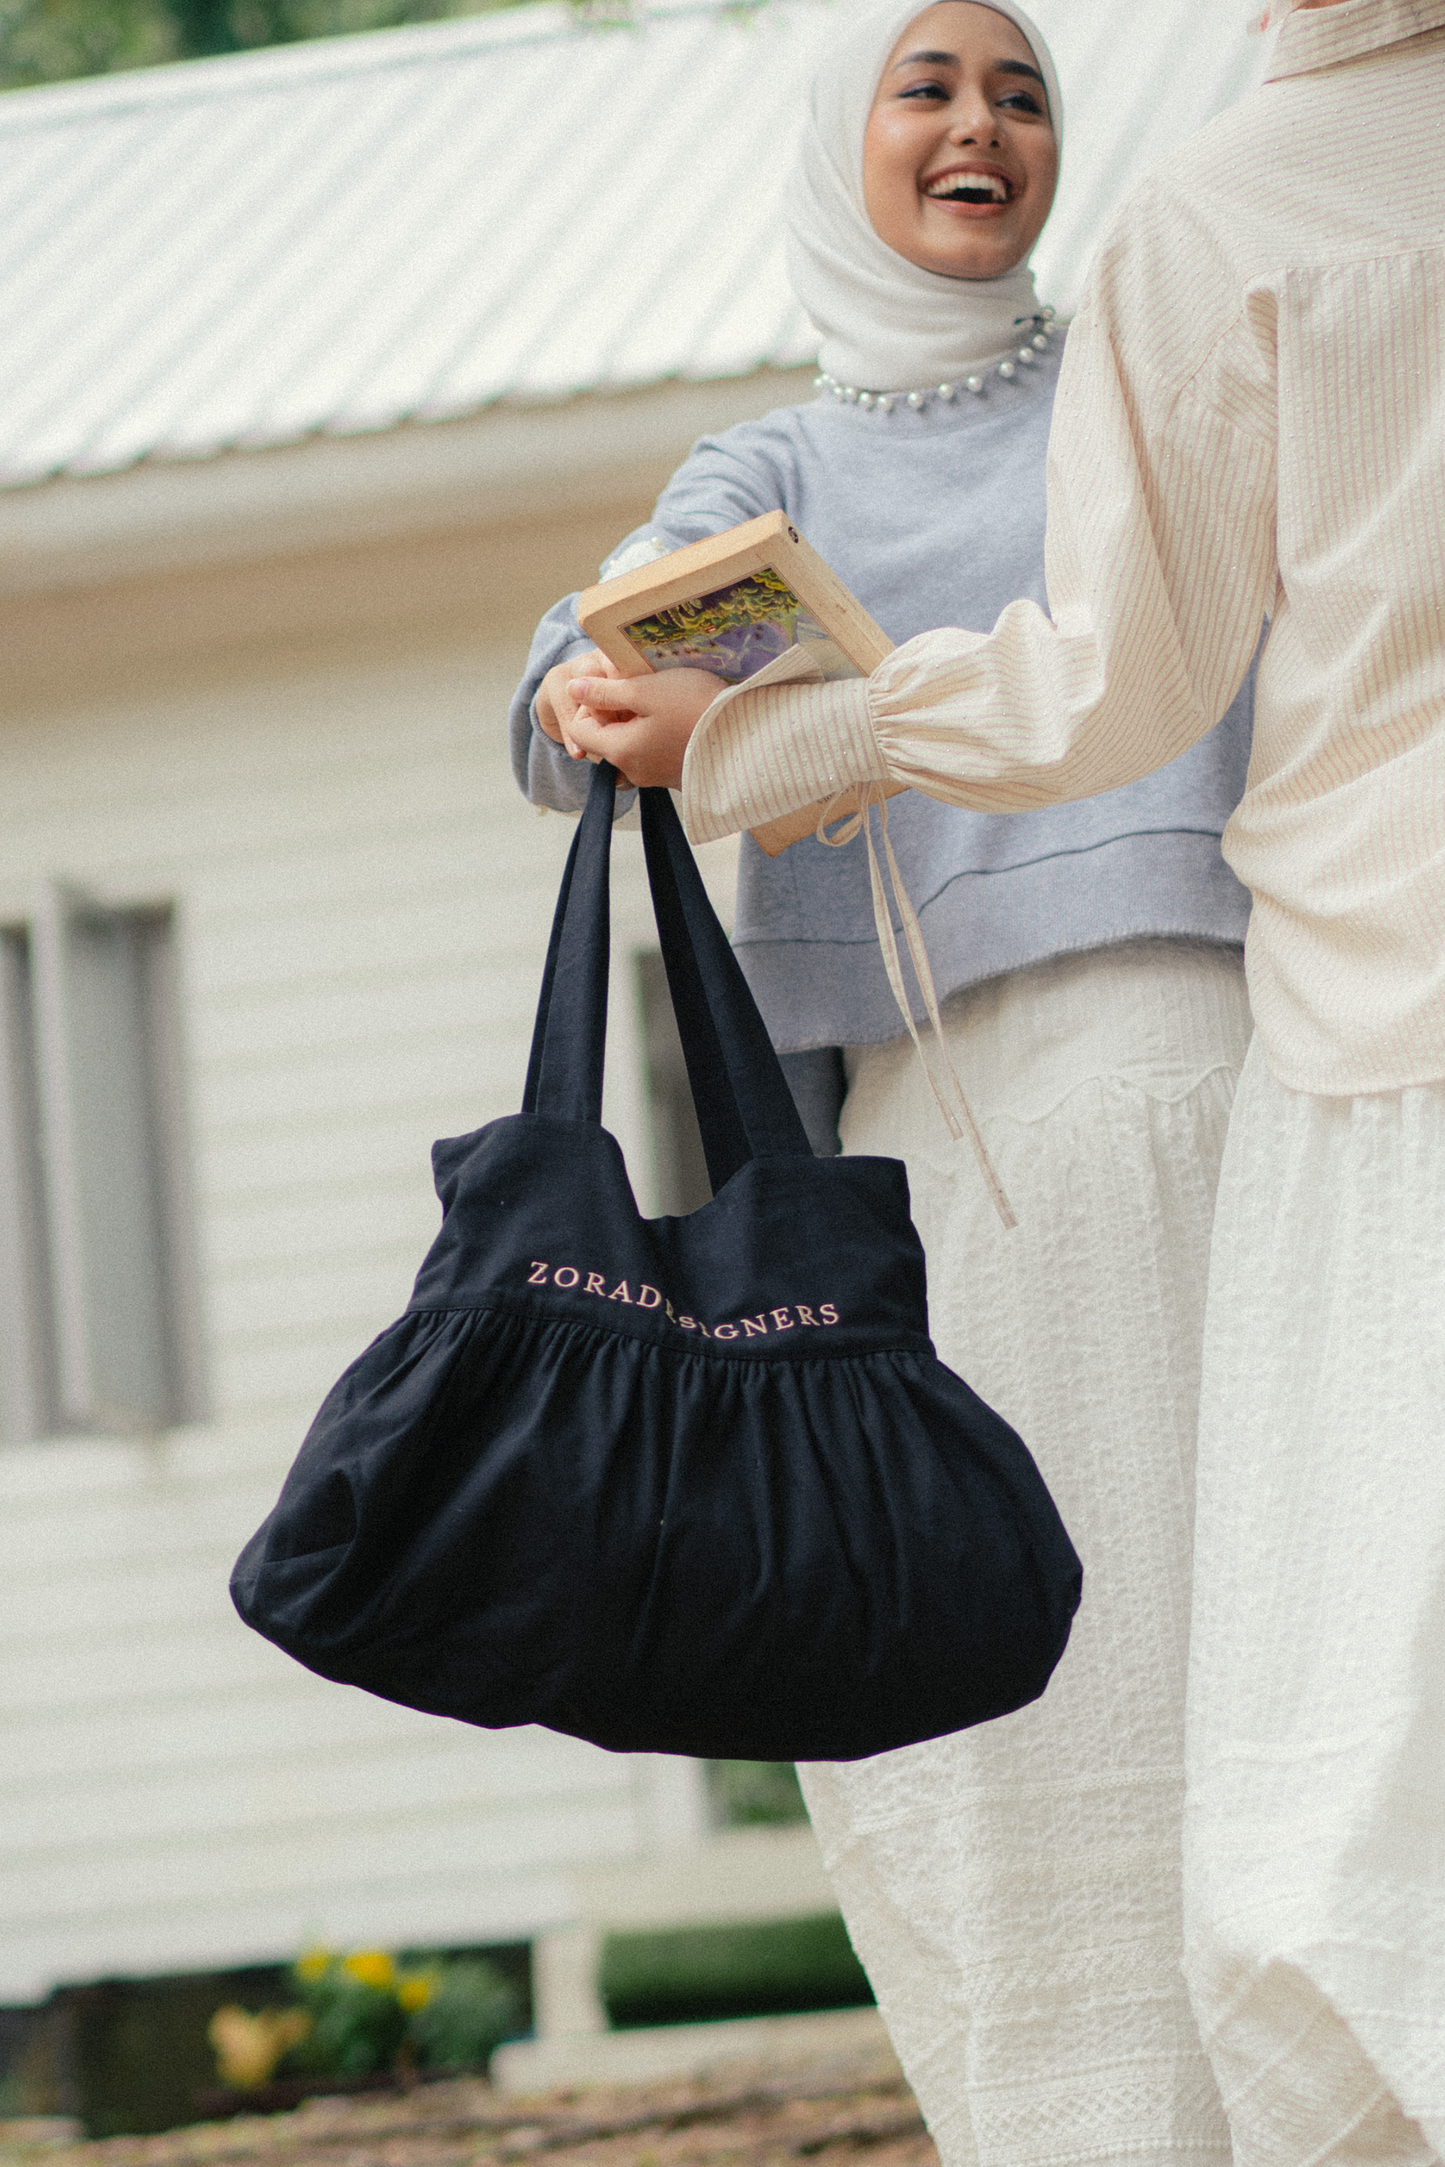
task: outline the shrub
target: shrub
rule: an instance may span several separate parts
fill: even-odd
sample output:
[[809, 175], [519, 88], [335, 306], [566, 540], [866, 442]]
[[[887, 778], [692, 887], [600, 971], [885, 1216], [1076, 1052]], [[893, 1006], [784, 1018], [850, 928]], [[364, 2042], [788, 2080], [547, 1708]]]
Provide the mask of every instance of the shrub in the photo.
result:
[[620, 2028], [766, 2014], [810, 2011], [866, 2004], [873, 1999], [867, 1976], [852, 1949], [842, 1918], [835, 1913], [803, 1919], [610, 1935], [604, 1943], [598, 1988], [612, 2024]]
[[456, 1959], [414, 1983], [421, 1986], [429, 1978], [436, 1981], [424, 2000], [415, 2003], [408, 2030], [422, 2067], [448, 2069], [484, 2066], [494, 2048], [516, 2030], [519, 2012], [515, 1992], [494, 1966], [482, 1959]]
[[252, 2014], [232, 2005], [216, 2012], [209, 2031], [222, 2081], [246, 2090], [285, 2075], [358, 2076], [394, 2070], [484, 2068], [494, 2048], [517, 2030], [520, 2012], [514, 1988], [492, 1964], [477, 1956], [401, 1965], [385, 1950], [361, 1950], [345, 1956], [318, 1949], [303, 1954], [291, 1971], [297, 1999], [292, 2007]]

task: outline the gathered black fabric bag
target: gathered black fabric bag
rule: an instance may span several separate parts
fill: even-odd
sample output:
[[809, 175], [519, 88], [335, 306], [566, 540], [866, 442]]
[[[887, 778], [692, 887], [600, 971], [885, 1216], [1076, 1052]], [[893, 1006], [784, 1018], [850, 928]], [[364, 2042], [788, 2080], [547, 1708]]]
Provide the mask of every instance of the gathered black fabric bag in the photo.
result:
[[873, 1157], [814, 1159], [767, 1035], [665, 791], [642, 792], [645, 849], [665, 962], [715, 1195], [692, 1215], [646, 1221], [638, 1213], [619, 1146], [600, 1124], [608, 965], [608, 870], [616, 775], [599, 766], [561, 885], [521, 1113], [433, 1147], [443, 1223], [405, 1312], [349, 1368], [323, 1403], [274, 1510], [237, 1561], [231, 1591], [243, 1619], [315, 1672], [419, 1709], [490, 1727], [537, 1723], [617, 1749], [774, 1760], [857, 1758], [978, 1723], [1038, 1697], [1062, 1653], [1079, 1598], [1081, 1566], [1026, 1446], [934, 1353], [927, 1332], [925, 1269], [901, 1162]]

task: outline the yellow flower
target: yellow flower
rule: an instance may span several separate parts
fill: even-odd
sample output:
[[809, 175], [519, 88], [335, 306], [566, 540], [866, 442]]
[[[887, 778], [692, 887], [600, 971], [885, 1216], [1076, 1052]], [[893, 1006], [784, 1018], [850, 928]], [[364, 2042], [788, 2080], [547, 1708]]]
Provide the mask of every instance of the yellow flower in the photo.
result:
[[401, 2007], [409, 2013], [417, 2012], [428, 2006], [434, 1991], [434, 1982], [430, 1975], [414, 1974], [402, 1979], [397, 1991], [397, 1999]]
[[208, 2025], [208, 2037], [217, 2055], [218, 2073], [223, 2083], [243, 2090], [265, 2084], [284, 2055], [307, 2036], [311, 2028], [311, 2017], [301, 2009], [266, 2009], [254, 2015], [233, 2004], [217, 2008]]
[[385, 1952], [377, 1950], [356, 1951], [344, 1960], [343, 1969], [361, 1984], [383, 1991], [392, 1987], [395, 1981], [395, 1967], [392, 1957]]
[[322, 1977], [333, 1961], [333, 1953], [318, 1945], [307, 1949], [296, 1962], [295, 1969], [300, 1978], [309, 1983], [313, 1983]]

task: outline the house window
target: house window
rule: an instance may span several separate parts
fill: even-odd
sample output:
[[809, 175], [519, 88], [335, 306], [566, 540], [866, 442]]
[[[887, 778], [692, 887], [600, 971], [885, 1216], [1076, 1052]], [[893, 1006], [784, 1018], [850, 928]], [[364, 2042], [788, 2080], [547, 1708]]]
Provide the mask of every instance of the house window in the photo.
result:
[[642, 1016], [658, 1210], [660, 1215], [685, 1215], [711, 1199], [712, 1191], [661, 953], [639, 950], [634, 957]]
[[111, 909], [70, 888], [53, 886], [29, 922], [0, 932], [0, 1436], [26, 1440], [57, 1431], [152, 1432], [199, 1416], [202, 1407], [196, 1291], [174, 972], [174, 921], [170, 907]]

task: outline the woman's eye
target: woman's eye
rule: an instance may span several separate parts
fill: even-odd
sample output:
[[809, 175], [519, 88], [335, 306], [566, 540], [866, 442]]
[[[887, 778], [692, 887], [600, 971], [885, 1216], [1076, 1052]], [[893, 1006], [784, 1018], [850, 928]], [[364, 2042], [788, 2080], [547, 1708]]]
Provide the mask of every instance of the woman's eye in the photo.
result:
[[944, 86], [935, 82], [923, 82], [908, 86], [899, 93], [899, 99], [947, 102], [948, 94]]
[[1001, 106], [1041, 116], [1043, 109], [1036, 97], [1032, 94], [1024, 91], [1009, 94], [998, 101]]

